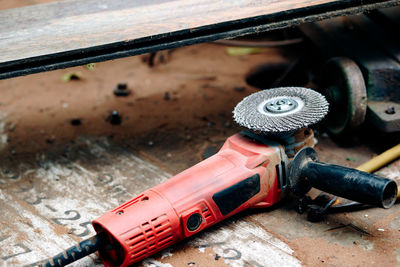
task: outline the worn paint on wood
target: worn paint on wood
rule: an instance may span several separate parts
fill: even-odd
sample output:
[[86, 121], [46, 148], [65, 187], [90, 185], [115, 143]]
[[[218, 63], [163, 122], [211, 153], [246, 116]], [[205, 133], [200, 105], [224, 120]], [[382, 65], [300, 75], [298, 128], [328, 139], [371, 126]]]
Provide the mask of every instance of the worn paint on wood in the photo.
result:
[[218, 256], [228, 265], [233, 267], [252, 266], [296, 266], [301, 266], [299, 260], [292, 256], [293, 251], [289, 246], [260, 227], [254, 227], [256, 225], [243, 219], [236, 221], [231, 221], [224, 223], [219, 227], [210, 231], [205, 232], [192, 242], [193, 246], [204, 252], [204, 248], [211, 247]]
[[[167, 179], [170, 175], [162, 171], [156, 167], [121, 149], [113, 149], [105, 139], [98, 141], [90, 139], [81, 139], [76, 146], [65, 152], [65, 155], [49, 158], [43, 154], [34, 161], [20, 163], [15, 166], [9, 166], [1, 168], [0, 186], [0, 205], [3, 211], [0, 215], [2, 240], [0, 249], [1, 261], [5, 264], [23, 264], [32, 263], [57, 253], [74, 244], [82, 238], [86, 238], [94, 234], [91, 221], [100, 215], [144, 190]], [[88, 259], [83, 261], [83, 266], [88, 265]]]

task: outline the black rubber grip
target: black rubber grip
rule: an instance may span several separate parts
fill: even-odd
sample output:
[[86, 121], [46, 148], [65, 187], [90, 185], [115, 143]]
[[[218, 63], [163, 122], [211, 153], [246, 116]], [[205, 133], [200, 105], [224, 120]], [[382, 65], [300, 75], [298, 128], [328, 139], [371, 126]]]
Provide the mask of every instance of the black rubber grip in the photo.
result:
[[247, 201], [256, 194], [260, 192], [260, 178], [259, 174], [256, 174], [243, 180], [219, 192], [214, 194], [212, 198], [217, 205], [223, 216], [227, 215]]
[[397, 186], [395, 182], [389, 179], [357, 170], [336, 165], [309, 161], [302, 170], [302, 176], [307, 177], [311, 185], [316, 188], [329, 193], [363, 203], [386, 208], [390, 207], [396, 198], [397, 190]]

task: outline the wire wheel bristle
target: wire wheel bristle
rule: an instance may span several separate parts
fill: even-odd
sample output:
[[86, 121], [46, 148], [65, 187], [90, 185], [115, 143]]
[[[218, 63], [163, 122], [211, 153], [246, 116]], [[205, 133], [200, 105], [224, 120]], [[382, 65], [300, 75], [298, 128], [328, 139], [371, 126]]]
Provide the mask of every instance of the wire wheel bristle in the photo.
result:
[[[273, 89], [265, 90], [252, 94], [243, 99], [235, 108], [233, 112], [234, 120], [240, 125], [253, 131], [265, 133], [265, 134], [272, 133], [272, 134], [293, 131], [305, 128], [320, 121], [328, 112], [329, 105], [324, 96], [317, 92], [310, 89], [299, 87], [283, 87]], [[261, 105], [270, 99], [284, 97], [290, 99], [297, 99], [304, 104], [297, 110], [285, 113], [275, 114], [260, 111], [260, 105]]]

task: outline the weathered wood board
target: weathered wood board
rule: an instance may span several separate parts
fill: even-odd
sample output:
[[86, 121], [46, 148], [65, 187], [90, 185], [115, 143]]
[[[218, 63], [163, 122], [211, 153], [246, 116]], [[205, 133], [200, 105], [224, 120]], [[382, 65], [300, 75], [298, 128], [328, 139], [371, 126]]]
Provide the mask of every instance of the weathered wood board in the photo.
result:
[[300, 23], [318, 20], [339, 15], [355, 14], [368, 10], [400, 4], [398, 0], [377, 1], [345, 0], [286, 0], [282, 1], [272, 0], [245, 0], [235, 1], [223, 0], [217, 1], [203, 0], [173, 1], [169, 0], [135, 1], [113, 0], [65, 0], [65, 1], [0, 11], [0, 79], [63, 68], [166, 49], [203, 42], [216, 40], [292, 26]]

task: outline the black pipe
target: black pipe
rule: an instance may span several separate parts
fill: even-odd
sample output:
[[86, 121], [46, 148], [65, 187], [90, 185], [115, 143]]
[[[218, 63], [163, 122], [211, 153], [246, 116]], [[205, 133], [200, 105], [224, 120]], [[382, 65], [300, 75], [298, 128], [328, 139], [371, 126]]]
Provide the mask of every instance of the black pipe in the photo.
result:
[[322, 163], [317, 161], [317, 154], [314, 149], [307, 147], [298, 152], [291, 164], [289, 173], [290, 189], [297, 195], [301, 196], [308, 192], [313, 187], [335, 195], [362, 203], [385, 208], [390, 208], [395, 203], [397, 195], [397, 185], [393, 180], [385, 178], [372, 174], [353, 169], [331, 164]]

